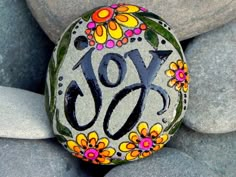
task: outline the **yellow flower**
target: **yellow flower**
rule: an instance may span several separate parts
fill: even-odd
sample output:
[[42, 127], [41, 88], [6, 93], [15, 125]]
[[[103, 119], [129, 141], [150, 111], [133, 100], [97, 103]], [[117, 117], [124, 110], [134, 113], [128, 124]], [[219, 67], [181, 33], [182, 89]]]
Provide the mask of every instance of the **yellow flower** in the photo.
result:
[[187, 92], [188, 90], [189, 83], [190, 79], [188, 71], [188, 67], [187, 64], [180, 59], [176, 61], [178, 62], [174, 62], [170, 63], [169, 68], [171, 69], [166, 70], [166, 75], [170, 77], [172, 77], [168, 82], [168, 86], [171, 87], [176, 87], [174, 88], [178, 91], [180, 91], [182, 88], [184, 92]]
[[76, 140], [77, 141], [71, 140], [67, 141], [67, 145], [69, 149], [73, 152], [73, 155], [85, 161], [89, 161], [95, 164], [109, 164], [110, 162], [111, 157], [115, 154], [115, 149], [110, 147], [108, 147], [109, 143], [109, 140], [106, 138], [102, 138], [100, 139], [95, 131], [91, 132], [90, 132], [87, 137], [83, 134], [82, 133], [77, 135]]
[[138, 133], [134, 132], [129, 133], [129, 140], [131, 141], [122, 142], [119, 147], [119, 149], [123, 152], [127, 152], [126, 156], [126, 160], [133, 160], [137, 158], [142, 158], [147, 157], [151, 155], [153, 151], [157, 151], [161, 149], [167, 141], [168, 139], [168, 135], [166, 134], [162, 134], [161, 136], [162, 130], [162, 125], [158, 123], [154, 124], [149, 130], [148, 124], [145, 122], [140, 122], [137, 127], [137, 129]]
[[[142, 23], [139, 27], [139, 22], [137, 18], [132, 15], [132, 13], [139, 12], [140, 10], [143, 11], [143, 8], [134, 5], [122, 4], [114, 4], [109, 7], [104, 7], [100, 8], [94, 12], [91, 16], [92, 21], [87, 24], [87, 28], [85, 31], [88, 37], [90, 46], [96, 45], [95, 44], [95, 42], [98, 43], [97, 48], [98, 50], [102, 50], [104, 46], [102, 45], [105, 44], [107, 48], [112, 48], [116, 45], [121, 48], [121, 44], [122, 45], [127, 43], [127, 38], [132, 36], [134, 34], [138, 35], [143, 31], [141, 30], [146, 30], [146, 25]], [[133, 29], [135, 30], [126, 30], [124, 33], [123, 29], [124, 27]], [[112, 39], [108, 39], [108, 33], [111, 38]], [[116, 44], [114, 40], [117, 40]]]

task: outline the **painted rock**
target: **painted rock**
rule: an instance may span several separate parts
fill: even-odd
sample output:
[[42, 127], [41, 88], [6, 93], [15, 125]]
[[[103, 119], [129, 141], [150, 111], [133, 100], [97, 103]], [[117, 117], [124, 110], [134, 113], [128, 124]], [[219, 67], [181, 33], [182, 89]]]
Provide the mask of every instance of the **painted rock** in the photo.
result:
[[188, 99], [189, 76], [188, 69], [181, 46], [167, 23], [160, 17], [139, 6], [126, 4], [114, 4], [108, 7], [100, 7], [85, 14], [73, 22], [65, 31], [58, 42], [49, 65], [46, 90], [46, 108], [56, 136], [61, 144], [76, 157], [95, 164], [117, 164], [144, 158], [161, 149], [176, 131], [181, 124], [181, 120], [187, 107]]

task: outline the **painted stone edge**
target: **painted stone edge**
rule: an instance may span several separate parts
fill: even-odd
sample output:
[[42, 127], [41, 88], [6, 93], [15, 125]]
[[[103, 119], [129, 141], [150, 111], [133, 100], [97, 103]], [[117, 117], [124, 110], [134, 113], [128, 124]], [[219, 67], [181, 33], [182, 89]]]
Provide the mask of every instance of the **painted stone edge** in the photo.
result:
[[[72, 31], [76, 24], [81, 18], [87, 22], [90, 18], [91, 14], [100, 7], [94, 9], [83, 15], [73, 22], [65, 31], [62, 36], [61, 40], [59, 40], [59, 44], [56, 55], [57, 60], [56, 65], [54, 57], [50, 60], [49, 67], [48, 71], [51, 84], [50, 93], [50, 98], [49, 95], [49, 90], [47, 84], [45, 89], [46, 101], [46, 107], [48, 115], [51, 121], [57, 113], [58, 111], [55, 106], [56, 100], [56, 91], [57, 79], [58, 75], [57, 75], [66, 54], [71, 39]], [[168, 31], [163, 27], [159, 24], [151, 19], [152, 18], [162, 20], [160, 17], [150, 12], [139, 12], [134, 14], [137, 18], [145, 23], [150, 27], [145, 33], [145, 39], [156, 49], [158, 45], [153, 38], [158, 39], [157, 33], [169, 41], [175, 48], [178, 52], [184, 62], [184, 58], [181, 47], [178, 41], [173, 34]], [[183, 92], [179, 91], [180, 97], [178, 105], [176, 109], [176, 114], [173, 121], [164, 131], [167, 131], [172, 136], [178, 129], [182, 122], [181, 116], [183, 108], [183, 104], [182, 103], [183, 99], [182, 93]], [[72, 135], [68, 128], [64, 126], [60, 123], [57, 117], [57, 130], [62, 135], [56, 135], [60, 143], [66, 142], [66, 138], [63, 136], [72, 137]], [[113, 163], [116, 164], [120, 164], [119, 159], [117, 160], [115, 159]]]

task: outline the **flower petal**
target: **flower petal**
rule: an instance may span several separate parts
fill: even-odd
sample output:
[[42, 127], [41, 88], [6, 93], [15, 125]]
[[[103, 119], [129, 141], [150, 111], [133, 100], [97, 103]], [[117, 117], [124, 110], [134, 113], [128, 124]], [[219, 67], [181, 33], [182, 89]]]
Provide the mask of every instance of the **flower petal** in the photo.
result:
[[159, 144], [160, 149], [162, 149], [164, 146], [164, 144]]
[[162, 143], [165, 143], [168, 139], [168, 135], [166, 134], [164, 134], [160, 137], [163, 139]]
[[96, 165], [100, 164], [99, 163], [97, 160], [96, 158], [96, 160], [92, 160], [92, 163]]
[[140, 151], [138, 150], [134, 150], [130, 152], [130, 155], [134, 157], [136, 157], [140, 155]]
[[184, 65], [184, 64], [182, 60], [178, 60], [177, 63], [179, 69], [183, 69]]
[[189, 83], [185, 82], [183, 87], [183, 91], [186, 92], [188, 91], [188, 84]]
[[96, 144], [98, 140], [98, 136], [96, 132], [94, 130], [92, 133], [91, 131], [88, 135], [88, 140], [90, 144], [94, 147]]
[[97, 160], [101, 163], [105, 161], [105, 157], [99, 157], [95, 160]]
[[99, 154], [106, 157], [110, 157], [114, 155], [115, 153], [115, 149], [113, 148], [108, 148], [104, 150]]
[[[104, 164], [109, 164], [110, 163], [110, 159], [106, 158], [105, 157], [101, 163]], [[99, 159], [98, 158], [98, 160], [99, 160]]]
[[119, 24], [114, 21], [111, 20], [108, 24], [108, 31], [111, 37], [115, 39], [119, 39], [123, 36], [123, 32]]
[[142, 135], [146, 137], [148, 133], [149, 127], [148, 129], [148, 124], [145, 122], [140, 122], [138, 125], [138, 131], [140, 135]]
[[102, 25], [98, 25], [96, 28], [95, 32], [94, 33], [94, 37], [97, 43], [104, 44], [107, 40], [107, 32], [106, 28]]
[[147, 157], [151, 155], [153, 153], [150, 151], [146, 151], [141, 154], [142, 157], [141, 158]]
[[76, 157], [84, 160], [83, 156], [81, 154], [77, 153], [72, 153], [72, 155]]
[[101, 8], [97, 10], [93, 13], [91, 17], [94, 22], [99, 23], [103, 23], [111, 19], [114, 14], [114, 10], [112, 8], [108, 7], [104, 7], [102, 8]]
[[175, 89], [178, 91], [180, 91], [182, 84], [181, 82], [177, 82]]
[[150, 132], [151, 136], [154, 137], [152, 136], [157, 137], [158, 137], [162, 130], [162, 126], [158, 123], [156, 124], [155, 124], [151, 127]]
[[178, 81], [174, 78], [173, 78], [169, 80], [168, 85], [169, 87], [173, 87], [177, 82]]
[[124, 152], [130, 151], [131, 150], [135, 148], [135, 144], [134, 144], [130, 142], [122, 142], [119, 147], [120, 150]]
[[119, 14], [115, 16], [116, 21], [120, 24], [126, 27], [133, 28], [137, 26], [138, 24], [138, 20], [134, 17], [132, 15], [126, 14]]
[[190, 79], [189, 74], [188, 75], [187, 73], [186, 78], [187, 83], [189, 83]]
[[165, 134], [156, 139], [156, 143], [159, 144], [164, 143], [168, 140], [168, 136], [169, 135]]
[[170, 67], [169, 65], [170, 69], [174, 70], [174, 71], [178, 69], [178, 66], [175, 64], [177, 63], [171, 62]]
[[131, 132], [129, 135], [129, 137], [130, 141], [134, 142], [136, 145], [138, 143], [139, 137], [137, 133], [135, 132]]
[[68, 140], [70, 141], [67, 141], [67, 145], [69, 149], [76, 152], [80, 152], [80, 149], [77, 143], [72, 140]]
[[131, 155], [132, 151], [127, 153], [125, 158], [127, 159], [125, 160], [130, 160], [128, 161], [133, 160], [137, 158], [137, 156], [133, 156]]
[[187, 73], [188, 71], [188, 66], [185, 62], [184, 64], [184, 72]]
[[106, 138], [101, 138], [98, 143], [97, 146], [98, 149], [103, 149], [107, 147], [109, 143], [109, 140]]
[[157, 151], [161, 149], [159, 144], [157, 145], [154, 147], [153, 146], [153, 151]]
[[166, 70], [166, 72], [165, 72], [167, 76], [172, 77], [176, 74], [175, 73], [173, 70], [169, 69], [170, 70]]
[[138, 12], [139, 11], [139, 7], [132, 5], [121, 5], [123, 6], [119, 6], [116, 10], [117, 12], [124, 13], [131, 13]]
[[84, 134], [78, 134], [76, 138], [77, 143], [83, 148], [87, 148], [88, 144], [86, 137]]

